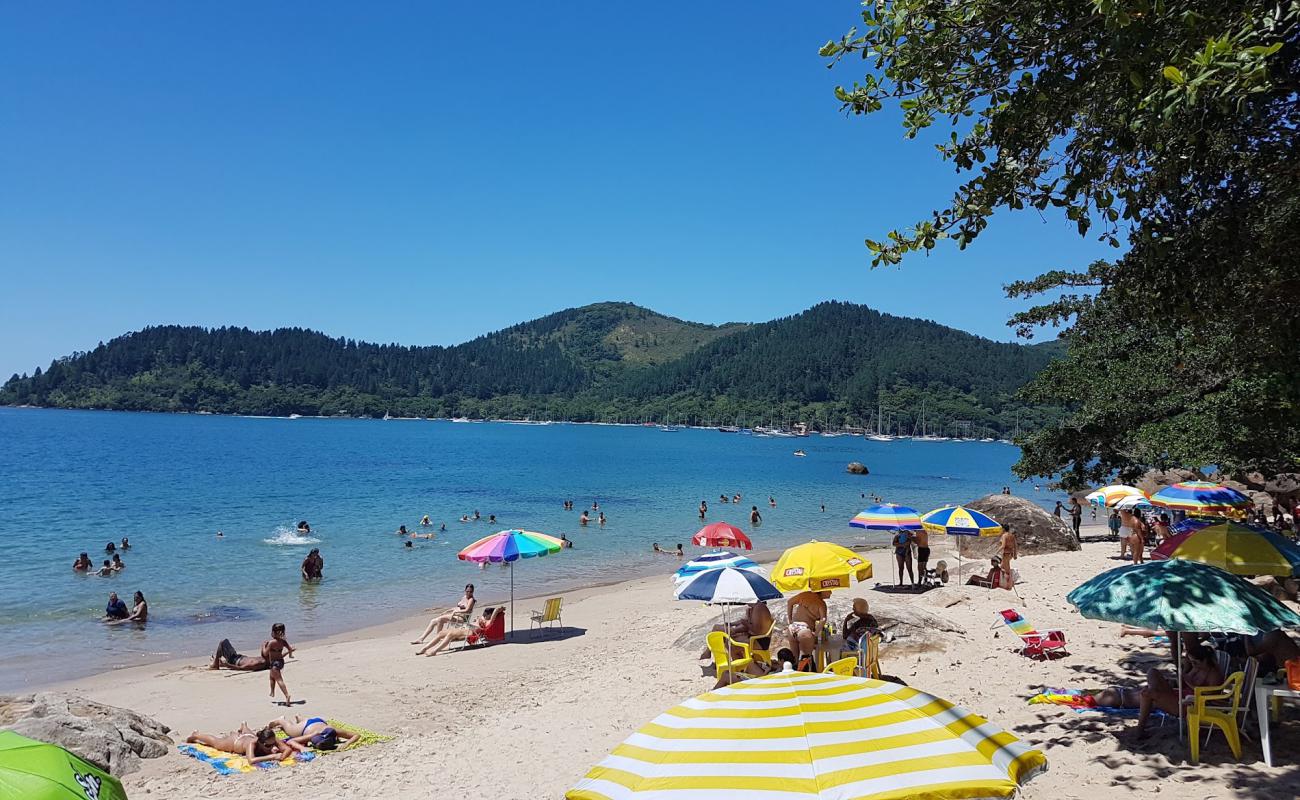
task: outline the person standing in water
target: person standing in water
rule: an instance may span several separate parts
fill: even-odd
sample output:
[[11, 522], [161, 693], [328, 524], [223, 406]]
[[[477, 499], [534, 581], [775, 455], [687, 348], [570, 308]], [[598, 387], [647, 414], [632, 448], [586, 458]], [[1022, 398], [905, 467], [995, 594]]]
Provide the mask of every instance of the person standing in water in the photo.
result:
[[579, 519], [579, 524], [584, 527], [588, 525], [589, 519], [588, 512], [584, 509], [581, 513]]
[[705, 521], [708, 509], [706, 500], [701, 500], [699, 505], [698, 512], [698, 516], [701, 521]]
[[750, 518], [751, 526], [758, 526], [762, 521], [761, 515], [756, 506], [751, 506]]
[[427, 527], [432, 525], [430, 517], [427, 513], [422, 518], [420, 524], [422, 526]]

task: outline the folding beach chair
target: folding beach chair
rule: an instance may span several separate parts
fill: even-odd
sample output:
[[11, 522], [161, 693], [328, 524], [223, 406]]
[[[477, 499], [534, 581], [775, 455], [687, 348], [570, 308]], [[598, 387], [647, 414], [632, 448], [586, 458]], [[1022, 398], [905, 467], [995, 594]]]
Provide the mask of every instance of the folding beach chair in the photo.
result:
[[562, 627], [561, 613], [562, 597], [554, 597], [546, 600], [543, 611], [530, 611], [530, 632], [536, 625], [536, 630], [540, 632], [543, 626], [549, 623], [558, 623]]
[[1054, 658], [1068, 654], [1065, 635], [1061, 630], [1038, 631], [1018, 612], [1012, 608], [999, 612], [1003, 622], [1020, 638], [1023, 644], [1020, 654], [1033, 658]]
[[467, 649], [485, 646], [504, 641], [506, 637], [505, 626], [505, 606], [494, 608], [488, 620], [488, 625], [481, 633], [476, 631], [469, 634], [465, 640], [465, 644], [461, 649]]

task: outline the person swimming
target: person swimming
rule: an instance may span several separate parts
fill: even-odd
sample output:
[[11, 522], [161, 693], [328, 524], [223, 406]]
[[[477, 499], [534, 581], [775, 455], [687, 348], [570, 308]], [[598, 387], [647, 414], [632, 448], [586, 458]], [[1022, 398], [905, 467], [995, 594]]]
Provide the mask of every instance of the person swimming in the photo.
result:
[[120, 554], [114, 553], [111, 566], [116, 571], [120, 571], [125, 568], [125, 564], [121, 561]]
[[426, 514], [422, 518], [419, 525], [427, 527], [432, 525], [431, 521], [430, 516]]
[[112, 553], [116, 551], [116, 546], [114, 542], [111, 541], [106, 544], [105, 551], [107, 553]]
[[588, 512], [584, 509], [580, 515], [579, 522], [580, 526], [587, 526], [589, 521]]
[[311, 528], [309, 524], [306, 520], [302, 520], [297, 523], [296, 529], [299, 534], [306, 535], [311, 533]]
[[607, 520], [605, 515], [602, 510], [598, 515], [598, 525], [605, 525]]
[[82, 552], [74, 562], [72, 568], [76, 571], [90, 571], [93, 567], [93, 563], [86, 552]]
[[129, 539], [126, 537], [122, 537], [120, 544], [120, 549], [125, 550], [130, 548]]
[[406, 536], [408, 532], [407, 531], [406, 527], [403, 523], [396, 532], [397, 534], [402, 536]]

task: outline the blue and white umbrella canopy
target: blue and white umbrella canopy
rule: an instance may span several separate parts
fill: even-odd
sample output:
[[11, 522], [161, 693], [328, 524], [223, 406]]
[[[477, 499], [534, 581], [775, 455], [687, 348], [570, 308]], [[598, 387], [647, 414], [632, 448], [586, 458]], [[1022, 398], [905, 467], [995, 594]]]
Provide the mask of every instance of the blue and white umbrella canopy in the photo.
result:
[[783, 595], [767, 578], [755, 572], [727, 567], [707, 570], [700, 573], [679, 587], [675, 593], [677, 600], [694, 600], [711, 604], [734, 605], [745, 605], [779, 598]]
[[675, 583], [680, 584], [691, 579], [700, 573], [709, 570], [729, 568], [761, 572], [761, 567], [749, 557], [726, 551], [721, 551], [701, 556], [685, 563], [672, 575]]

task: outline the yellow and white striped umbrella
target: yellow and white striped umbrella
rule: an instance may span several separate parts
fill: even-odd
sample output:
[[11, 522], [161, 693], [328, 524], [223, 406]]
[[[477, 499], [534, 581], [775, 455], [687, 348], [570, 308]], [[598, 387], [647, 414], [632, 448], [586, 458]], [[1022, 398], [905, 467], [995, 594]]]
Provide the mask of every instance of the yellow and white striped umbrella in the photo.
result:
[[1012, 797], [1021, 785], [1046, 768], [1046, 757], [976, 714], [913, 688], [876, 680], [787, 670], [709, 692], [667, 711], [627, 739], [565, 795], [570, 800], [703, 800], [715, 798], [744, 798], [748, 800], [879, 800]]

